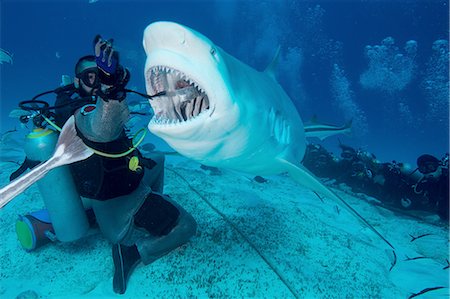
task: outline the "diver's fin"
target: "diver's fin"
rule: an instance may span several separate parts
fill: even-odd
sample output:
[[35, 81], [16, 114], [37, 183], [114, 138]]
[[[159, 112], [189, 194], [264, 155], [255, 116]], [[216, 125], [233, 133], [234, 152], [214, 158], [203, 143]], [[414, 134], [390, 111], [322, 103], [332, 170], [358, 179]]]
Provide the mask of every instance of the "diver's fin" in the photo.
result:
[[325, 186], [312, 174], [308, 170], [302, 166], [297, 166], [283, 159], [279, 158], [278, 160], [285, 166], [284, 169], [289, 173], [290, 177], [300, 184], [318, 193], [331, 198], [336, 201], [341, 203], [359, 220], [370, 229], [377, 235], [386, 243], [393, 249], [394, 249], [393, 245], [383, 236], [354, 209], [342, 198]]
[[92, 155], [93, 151], [87, 147], [77, 135], [73, 116], [71, 116], [64, 126], [59, 137], [55, 152], [51, 158], [45, 162], [41, 163], [26, 174], [12, 181], [11, 183], [0, 190], [0, 208], [2, 208], [14, 198], [25, 190], [31, 185], [43, 177], [47, 172], [56, 167], [72, 163], [86, 159]]

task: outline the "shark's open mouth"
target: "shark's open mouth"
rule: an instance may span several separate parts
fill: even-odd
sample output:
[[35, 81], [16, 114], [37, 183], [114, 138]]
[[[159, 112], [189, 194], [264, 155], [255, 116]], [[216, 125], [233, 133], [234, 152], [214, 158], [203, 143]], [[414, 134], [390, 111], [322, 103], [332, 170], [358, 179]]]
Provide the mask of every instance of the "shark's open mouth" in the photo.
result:
[[208, 110], [210, 106], [209, 99], [203, 88], [196, 82], [178, 70], [163, 66], [156, 66], [149, 69], [146, 74], [147, 86], [151, 86], [152, 94], [160, 93], [164, 91], [165, 95], [154, 97], [150, 102], [155, 114], [152, 122], [161, 124], [168, 123], [176, 123], [183, 122], [194, 119], [204, 112]]

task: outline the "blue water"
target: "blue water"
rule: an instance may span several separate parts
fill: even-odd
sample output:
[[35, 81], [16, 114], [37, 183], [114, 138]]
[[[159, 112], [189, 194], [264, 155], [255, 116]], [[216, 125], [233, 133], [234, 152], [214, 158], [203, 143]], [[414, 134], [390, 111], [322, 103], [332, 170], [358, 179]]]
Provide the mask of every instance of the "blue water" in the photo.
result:
[[[14, 64], [1, 64], [1, 116], [0, 133], [18, 126], [17, 120], [7, 117], [20, 101], [28, 99], [39, 93], [59, 86], [61, 74], [73, 75], [73, 66], [80, 56], [92, 53], [92, 40], [98, 32], [106, 38], [113, 37], [124, 64], [132, 70], [132, 78], [129, 86], [141, 92], [145, 90], [143, 71], [145, 56], [142, 46], [142, 34], [145, 27], [153, 21], [166, 20], [175, 21], [191, 27], [207, 36], [226, 51], [255, 68], [262, 70], [271, 60], [277, 47], [281, 45], [282, 53], [279, 69], [279, 80], [294, 102], [305, 122], [315, 115], [323, 122], [341, 124], [353, 118], [353, 136], [339, 136], [341, 142], [373, 152], [382, 161], [394, 160], [412, 162], [422, 153], [429, 153], [441, 157], [448, 149], [448, 1], [198, 1], [98, 1], [92, 4], [87, 1], [7, 1], [0, 2], [1, 14], [0, 47], [13, 54]], [[329, 150], [337, 151], [338, 139], [334, 136], [324, 143]], [[443, 40], [433, 48], [433, 42]], [[54, 99], [49, 97], [45, 99], [51, 103]]]

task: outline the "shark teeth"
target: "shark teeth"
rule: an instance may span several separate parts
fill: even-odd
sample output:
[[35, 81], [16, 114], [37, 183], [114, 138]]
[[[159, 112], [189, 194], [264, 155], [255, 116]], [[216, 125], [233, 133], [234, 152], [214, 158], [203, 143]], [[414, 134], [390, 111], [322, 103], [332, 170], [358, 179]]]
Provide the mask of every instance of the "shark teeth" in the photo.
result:
[[155, 115], [150, 123], [161, 125], [177, 125], [194, 119], [207, 110], [208, 110], [210, 105], [208, 96], [203, 88], [195, 81], [181, 71], [165, 66], [154, 66], [148, 70], [146, 74], [147, 86], [151, 87], [153, 95], [164, 91], [165, 95], [154, 97], [150, 102]]
[[[185, 121], [175, 120], [166, 118], [162, 116], [157, 116], [155, 115], [150, 121], [151, 124], [155, 125], [174, 126], [189, 123], [193, 121], [194, 119], [192, 118]], [[204, 114], [205, 113], [202, 113], [197, 116], [198, 117]]]
[[163, 77], [166, 76], [176, 77], [177, 79], [186, 81], [190, 85], [192, 85], [198, 90], [202, 93], [206, 93], [204, 89], [196, 82], [180, 71], [166, 66], [156, 66], [149, 69], [147, 76], [150, 81], [150, 86], [152, 87], [154, 94], [155, 94], [164, 90], [158, 89], [162, 87], [160, 84]]

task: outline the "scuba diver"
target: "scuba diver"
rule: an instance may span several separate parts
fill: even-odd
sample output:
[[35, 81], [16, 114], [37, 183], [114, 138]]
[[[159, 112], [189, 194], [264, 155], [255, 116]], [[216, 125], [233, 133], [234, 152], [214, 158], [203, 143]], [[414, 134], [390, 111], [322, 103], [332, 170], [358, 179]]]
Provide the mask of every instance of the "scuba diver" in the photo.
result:
[[431, 155], [425, 154], [421, 156], [417, 159], [417, 169], [423, 176], [414, 186], [414, 192], [422, 196], [424, 205], [430, 210], [434, 211], [439, 215], [442, 220], [449, 220], [449, 155], [448, 153], [440, 160]]
[[[112, 243], [112, 259], [114, 264], [113, 291], [124, 295], [129, 277], [138, 263], [149, 264], [179, 246], [187, 242], [196, 232], [196, 223], [193, 217], [180, 206], [163, 193], [164, 181], [164, 155], [154, 152], [148, 157], [144, 157], [134, 143], [134, 138], [130, 138], [125, 127], [129, 114], [126, 98], [127, 92], [135, 92], [125, 88], [130, 78], [130, 72], [119, 63], [119, 54], [113, 47], [113, 40], [103, 40], [99, 35], [94, 38], [94, 55], [85, 56], [79, 59], [75, 67], [75, 77], [73, 83], [39, 95], [29, 101], [22, 102], [21, 108], [31, 111], [38, 111], [29, 116], [36, 128], [29, 138], [32, 150], [27, 151], [27, 161], [14, 176], [17, 176], [27, 168], [32, 168], [36, 161], [43, 161], [47, 158], [30, 157], [41, 151], [43, 138], [58, 135], [46, 127], [51, 125], [58, 130], [73, 114], [75, 121], [77, 135], [96, 153], [85, 160], [54, 169], [37, 183], [49, 214], [43, 216], [42, 211], [21, 217], [16, 225], [17, 233], [25, 231], [24, 227], [35, 231], [34, 240], [42, 236], [44, 230], [47, 237], [53, 233], [55, 238], [61, 241], [71, 241], [81, 238], [86, 234], [87, 228], [94, 218], [103, 235]], [[46, 102], [35, 100], [39, 96], [53, 92], [58, 95], [55, 104], [52, 108]], [[56, 176], [51, 176], [51, 172], [64, 170]], [[137, 93], [147, 98], [153, 97]], [[34, 249], [35, 244], [27, 249]]]
[[[383, 205], [401, 210], [414, 211], [425, 211], [437, 214], [443, 220], [449, 220], [449, 201], [448, 160], [448, 154], [440, 161], [432, 155], [424, 154], [417, 159], [417, 167], [415, 168], [407, 163], [396, 162], [380, 164], [380, 168], [376, 171], [373, 182], [379, 189], [371, 195], [383, 201]], [[368, 189], [369, 194], [371, 189]]]
[[330, 153], [322, 146], [318, 144], [311, 143], [307, 144], [305, 154], [303, 159], [302, 164], [316, 175], [320, 177], [335, 178], [338, 173], [338, 159], [334, 155]]
[[383, 206], [396, 210], [411, 211], [425, 211], [437, 214], [443, 220], [449, 220], [449, 187], [448, 164], [448, 153], [440, 160], [433, 156], [425, 154], [417, 158], [417, 167], [415, 168], [408, 164], [394, 161], [390, 163], [380, 163], [373, 154], [362, 150], [356, 150], [349, 146], [340, 144], [341, 152], [341, 158], [337, 159], [320, 145], [308, 144], [303, 164], [317, 176], [335, 179], [337, 183], [345, 183], [355, 192], [360, 192], [378, 199]]
[[365, 151], [355, 149], [341, 143], [339, 145], [342, 151], [340, 155], [341, 159], [337, 161], [339, 172], [337, 179], [338, 182], [345, 183], [351, 187], [354, 192], [363, 192], [370, 188], [376, 166], [376, 157], [372, 154]]

